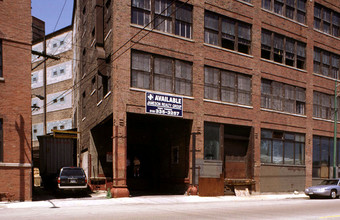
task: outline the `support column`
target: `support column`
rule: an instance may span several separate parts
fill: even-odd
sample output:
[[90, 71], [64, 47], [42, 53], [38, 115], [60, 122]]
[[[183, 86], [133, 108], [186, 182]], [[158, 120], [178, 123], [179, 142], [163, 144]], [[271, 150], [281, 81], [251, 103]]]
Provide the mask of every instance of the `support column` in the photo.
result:
[[126, 178], [126, 171], [127, 149], [127, 131], [124, 119], [120, 119], [118, 123], [114, 119], [113, 132], [113, 184], [111, 192], [113, 198], [124, 197], [129, 197], [129, 191], [127, 187]]

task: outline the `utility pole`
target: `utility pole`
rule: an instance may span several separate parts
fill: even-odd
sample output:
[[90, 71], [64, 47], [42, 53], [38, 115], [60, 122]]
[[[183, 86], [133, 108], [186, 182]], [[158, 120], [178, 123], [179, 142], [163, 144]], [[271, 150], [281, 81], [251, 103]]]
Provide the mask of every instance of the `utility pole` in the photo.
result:
[[333, 144], [334, 142], [333, 151], [333, 178], [336, 178], [336, 167], [337, 149], [337, 114], [338, 110], [337, 101], [337, 83], [337, 79], [335, 79], [335, 86], [334, 103], [334, 139]]
[[46, 107], [47, 101], [46, 102], [47, 98], [47, 73], [46, 62], [47, 58], [45, 58], [46, 54], [46, 37], [44, 34], [43, 49], [44, 58], [43, 69], [43, 96], [45, 97], [43, 101], [43, 117], [44, 133], [42, 134], [46, 135], [47, 133], [47, 109], [46, 111], [47, 105]]

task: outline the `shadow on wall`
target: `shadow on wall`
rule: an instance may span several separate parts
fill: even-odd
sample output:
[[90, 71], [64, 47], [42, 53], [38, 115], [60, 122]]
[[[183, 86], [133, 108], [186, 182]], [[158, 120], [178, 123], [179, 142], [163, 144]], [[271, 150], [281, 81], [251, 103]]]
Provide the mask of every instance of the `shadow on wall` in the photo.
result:
[[[31, 162], [31, 154], [32, 148], [31, 150], [30, 142], [27, 138], [25, 132], [25, 121], [22, 115], [20, 115], [19, 121], [15, 121], [15, 127], [18, 134], [19, 140], [19, 164], [24, 164], [26, 160], [30, 164]], [[19, 188], [19, 197], [20, 201], [24, 201], [26, 192], [25, 191], [26, 187], [25, 186], [25, 169], [28, 169], [24, 167], [19, 167], [20, 171], [19, 178], [20, 178], [19, 183], [20, 183]], [[26, 145], [29, 151], [29, 152], [26, 151], [25, 146]]]

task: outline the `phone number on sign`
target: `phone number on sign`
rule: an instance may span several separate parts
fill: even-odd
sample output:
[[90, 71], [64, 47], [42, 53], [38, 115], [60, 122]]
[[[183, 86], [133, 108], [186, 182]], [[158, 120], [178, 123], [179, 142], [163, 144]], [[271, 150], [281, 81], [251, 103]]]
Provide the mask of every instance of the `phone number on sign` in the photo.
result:
[[175, 112], [170, 110], [159, 109], [156, 109], [156, 114], [170, 115], [175, 116], [179, 116], [179, 112]]

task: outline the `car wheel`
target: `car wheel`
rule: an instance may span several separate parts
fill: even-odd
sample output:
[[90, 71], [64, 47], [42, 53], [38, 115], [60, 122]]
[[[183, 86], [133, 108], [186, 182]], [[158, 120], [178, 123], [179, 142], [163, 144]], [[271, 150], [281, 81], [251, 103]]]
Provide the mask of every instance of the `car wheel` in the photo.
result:
[[337, 191], [333, 189], [333, 191], [332, 189], [330, 195], [331, 199], [336, 199], [337, 197]]

